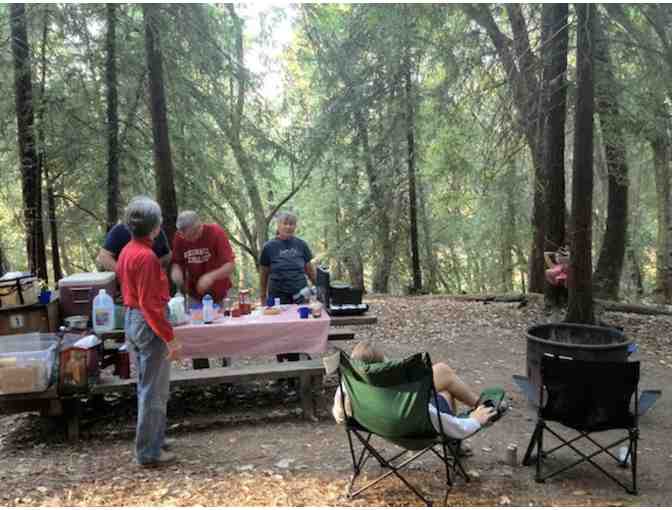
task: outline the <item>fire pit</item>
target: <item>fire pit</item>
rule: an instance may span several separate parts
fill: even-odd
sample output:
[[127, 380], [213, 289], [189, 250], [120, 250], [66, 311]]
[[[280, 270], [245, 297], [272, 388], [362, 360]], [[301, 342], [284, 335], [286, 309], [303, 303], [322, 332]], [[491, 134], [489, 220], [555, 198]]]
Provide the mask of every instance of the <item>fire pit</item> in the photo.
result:
[[546, 355], [557, 356], [588, 361], [626, 361], [631, 352], [631, 342], [627, 340], [623, 332], [617, 329], [582, 324], [566, 323], [550, 323], [529, 328], [527, 334], [527, 376], [538, 398], [541, 377], [540, 370], [542, 356]]

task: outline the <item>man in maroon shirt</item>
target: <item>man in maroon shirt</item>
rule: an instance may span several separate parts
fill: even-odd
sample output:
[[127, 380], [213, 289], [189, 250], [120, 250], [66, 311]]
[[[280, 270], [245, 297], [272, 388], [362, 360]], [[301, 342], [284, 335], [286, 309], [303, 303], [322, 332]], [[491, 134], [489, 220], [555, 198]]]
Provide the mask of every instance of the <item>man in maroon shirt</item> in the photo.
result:
[[162, 220], [161, 209], [155, 201], [147, 197], [135, 197], [129, 204], [126, 211], [127, 223], [133, 239], [123, 248], [117, 261], [116, 272], [121, 285], [124, 304], [126, 308], [125, 321], [126, 341], [136, 354], [138, 378], [137, 386], [138, 412], [136, 435], [136, 460], [141, 467], [155, 467], [176, 461], [175, 455], [166, 451], [165, 436], [170, 377], [170, 360], [178, 358], [182, 346], [174, 338], [174, 332], [167, 318], [166, 307], [169, 297], [169, 286], [167, 277], [162, 269], [158, 258], [152, 249], [152, 242], [159, 233]]
[[235, 257], [226, 233], [222, 228], [215, 224], [202, 224], [196, 212], [192, 211], [184, 211], [177, 218], [177, 232], [173, 241], [173, 249], [171, 277], [177, 286], [185, 288], [186, 293], [196, 300], [201, 300], [205, 294], [209, 294], [216, 303], [226, 297], [231, 285], [230, 277], [235, 267]]

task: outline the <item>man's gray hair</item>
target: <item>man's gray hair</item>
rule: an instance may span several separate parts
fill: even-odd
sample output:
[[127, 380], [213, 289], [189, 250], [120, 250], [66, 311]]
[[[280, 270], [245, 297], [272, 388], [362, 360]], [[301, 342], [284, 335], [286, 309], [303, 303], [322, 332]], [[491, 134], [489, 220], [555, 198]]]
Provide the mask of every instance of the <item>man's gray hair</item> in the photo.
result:
[[200, 223], [199, 217], [196, 212], [191, 210], [187, 210], [180, 213], [177, 218], [176, 223], [176, 227], [179, 231], [183, 232], [191, 227]]
[[295, 224], [297, 223], [298, 219], [297, 215], [291, 212], [283, 211], [285, 212], [279, 212], [276, 216], [276, 221], [278, 224], [287, 221], [288, 223]]
[[161, 209], [158, 203], [152, 199], [146, 196], [135, 196], [129, 203], [126, 209], [126, 223], [130, 231], [133, 238], [142, 238], [147, 236], [162, 223], [162, 214]]

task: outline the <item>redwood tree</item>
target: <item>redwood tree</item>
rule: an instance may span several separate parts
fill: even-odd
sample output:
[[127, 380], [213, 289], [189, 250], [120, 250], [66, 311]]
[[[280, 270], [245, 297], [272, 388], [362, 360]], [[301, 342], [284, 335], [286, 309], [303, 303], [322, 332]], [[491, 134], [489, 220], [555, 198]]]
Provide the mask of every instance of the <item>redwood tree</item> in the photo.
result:
[[108, 143], [107, 180], [107, 207], [106, 230], [108, 231], [117, 223], [119, 216], [118, 208], [120, 199], [119, 182], [119, 150], [118, 135], [119, 135], [117, 78], [116, 61], [116, 4], [107, 4], [107, 22], [106, 45], [107, 52], [106, 59], [107, 112], [107, 139]]
[[25, 4], [10, 4], [10, 18], [14, 74], [15, 98], [18, 146], [22, 175], [23, 210], [26, 232], [26, 246], [30, 271], [43, 280], [48, 280], [44, 239], [41, 217], [42, 213], [41, 198], [41, 178], [35, 142], [31, 63], [25, 8]]
[[569, 300], [566, 321], [578, 323], [594, 323], [592, 283], [592, 257], [591, 253], [592, 233], [593, 156], [593, 130], [594, 96], [593, 65], [595, 8], [593, 4], [577, 4], [577, 80], [572, 191], [572, 207], [570, 236], [571, 242], [570, 264], [568, 278]]
[[[565, 149], [566, 91], [566, 81], [568, 38], [568, 4], [544, 4], [542, 20], [543, 24], [543, 71], [544, 107], [547, 117], [544, 133], [543, 157], [546, 177], [545, 200], [546, 206], [545, 251], [557, 251], [565, 242], [565, 169], [564, 165]], [[544, 288], [546, 305], [559, 306], [564, 288], [550, 285], [546, 282]]]
[[177, 208], [177, 203], [174, 182], [174, 170], [169, 139], [166, 101], [164, 88], [162, 55], [161, 50], [159, 28], [159, 14], [160, 4], [143, 4], [143, 14], [145, 26], [145, 43], [149, 82], [150, 109], [152, 120], [153, 146], [157, 199], [163, 214], [163, 228], [171, 243], [176, 230]]
[[595, 294], [601, 298], [617, 300], [619, 292], [619, 287], [625, 256], [627, 237], [628, 209], [628, 170], [625, 137], [623, 131], [624, 120], [620, 115], [618, 83], [613, 69], [609, 51], [608, 36], [595, 12], [596, 46], [596, 109], [599, 116], [604, 140], [608, 173], [608, 199], [606, 229], [595, 272], [593, 277]]

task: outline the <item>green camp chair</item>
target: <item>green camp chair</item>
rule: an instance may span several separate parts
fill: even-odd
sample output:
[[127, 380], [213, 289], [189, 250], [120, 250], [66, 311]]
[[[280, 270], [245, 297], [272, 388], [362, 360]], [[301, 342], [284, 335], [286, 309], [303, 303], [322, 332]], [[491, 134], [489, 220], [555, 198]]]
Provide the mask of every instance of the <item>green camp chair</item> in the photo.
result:
[[[438, 395], [434, 387], [431, 358], [428, 353], [419, 353], [403, 359], [369, 364], [350, 359], [348, 355], [341, 350], [338, 369], [339, 382], [350, 397], [352, 416], [346, 415], [345, 425], [353, 464], [353, 475], [348, 488], [348, 497], [354, 497], [389, 476], [395, 475], [428, 506], [432, 506], [432, 501], [423, 496], [399, 471], [431, 450], [444, 464], [446, 469], [446, 492], [444, 500], [445, 505], [454, 475], [459, 474], [468, 483], [469, 478], [457, 455], [461, 441], [445, 436], [440, 419], [440, 432], [436, 431], [430, 419], [428, 404], [432, 398], [435, 407], [439, 408]], [[367, 460], [374, 457], [386, 472], [357, 490], [353, 488]], [[387, 459], [371, 443], [372, 436], [378, 436], [402, 448], [401, 452]], [[353, 436], [361, 443], [361, 450], [357, 453]], [[345, 411], [345, 397], [341, 391], [342, 404]], [[409, 450], [414, 453], [404, 457]]]

